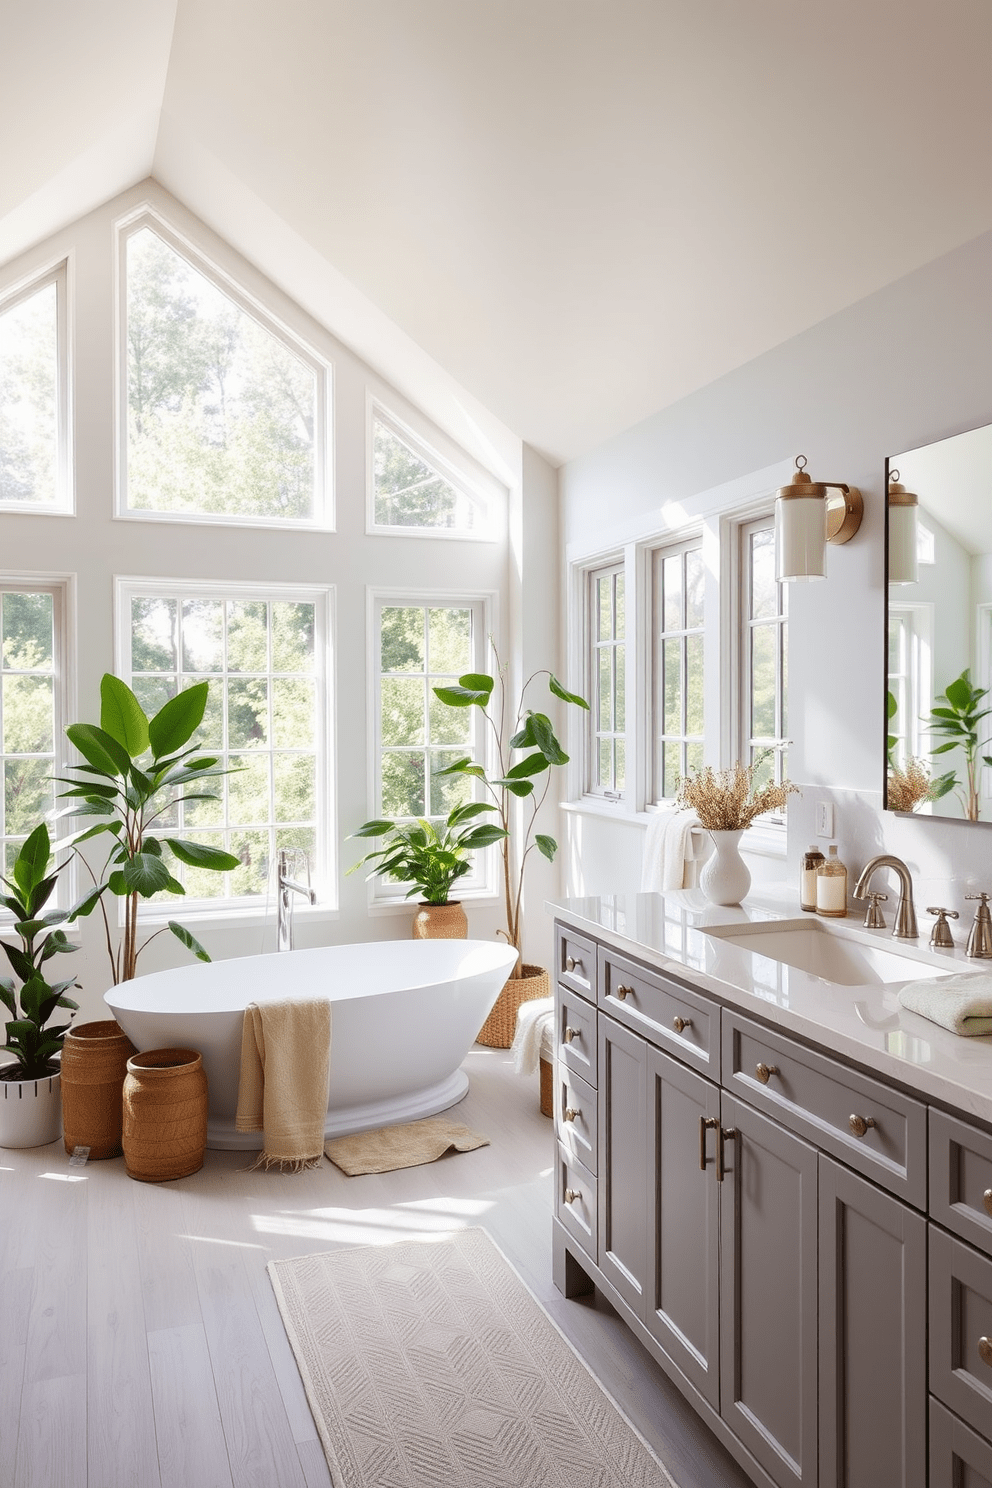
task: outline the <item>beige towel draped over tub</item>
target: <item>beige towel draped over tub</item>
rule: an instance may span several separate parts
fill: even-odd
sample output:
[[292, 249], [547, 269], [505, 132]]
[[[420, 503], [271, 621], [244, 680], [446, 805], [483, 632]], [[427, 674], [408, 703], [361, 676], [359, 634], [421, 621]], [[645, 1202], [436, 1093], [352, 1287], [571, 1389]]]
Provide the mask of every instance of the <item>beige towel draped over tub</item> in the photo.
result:
[[264, 1132], [263, 1150], [254, 1166], [297, 1171], [320, 1165], [323, 1158], [330, 1055], [331, 1007], [329, 999], [289, 1000], [248, 1005], [244, 1017], [236, 1128], [240, 1132]]

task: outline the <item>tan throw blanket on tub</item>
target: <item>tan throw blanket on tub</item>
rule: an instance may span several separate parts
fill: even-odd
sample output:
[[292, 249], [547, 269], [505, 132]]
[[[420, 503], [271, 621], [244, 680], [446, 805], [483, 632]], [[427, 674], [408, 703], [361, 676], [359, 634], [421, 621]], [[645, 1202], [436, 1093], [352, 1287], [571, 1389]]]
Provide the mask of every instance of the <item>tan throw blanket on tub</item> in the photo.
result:
[[278, 1167], [289, 1172], [321, 1165], [324, 1151], [324, 1132], [327, 1104], [331, 1025], [331, 1007], [328, 999], [249, 1003], [244, 1017], [236, 1128], [238, 1132], [264, 1132], [263, 1150], [253, 1167]]

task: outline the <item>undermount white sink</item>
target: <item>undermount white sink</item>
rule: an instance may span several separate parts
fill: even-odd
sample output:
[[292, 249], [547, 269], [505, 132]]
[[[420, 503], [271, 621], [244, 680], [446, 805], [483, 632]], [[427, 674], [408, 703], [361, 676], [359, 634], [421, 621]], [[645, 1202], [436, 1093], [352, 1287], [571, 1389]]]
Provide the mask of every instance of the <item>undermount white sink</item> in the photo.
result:
[[755, 954], [792, 967], [833, 983], [846, 986], [893, 983], [949, 975], [960, 968], [942, 963], [940, 958], [909, 941], [891, 941], [886, 945], [863, 942], [844, 927], [819, 920], [763, 922], [702, 927], [706, 933]]

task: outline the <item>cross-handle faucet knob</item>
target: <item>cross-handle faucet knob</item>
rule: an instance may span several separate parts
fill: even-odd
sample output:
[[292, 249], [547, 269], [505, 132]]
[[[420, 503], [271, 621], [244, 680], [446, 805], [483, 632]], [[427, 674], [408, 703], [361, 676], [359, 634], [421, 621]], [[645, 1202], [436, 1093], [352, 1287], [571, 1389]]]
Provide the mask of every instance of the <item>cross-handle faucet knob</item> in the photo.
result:
[[887, 902], [888, 896], [885, 892], [872, 892], [867, 895], [869, 906], [863, 922], [864, 927], [876, 929], [885, 928], [885, 921], [882, 911], [878, 908], [879, 902]]
[[975, 958], [992, 958], [992, 917], [989, 910], [990, 895], [984, 892], [964, 896], [968, 900], [978, 901], [975, 917], [970, 931], [966, 948], [966, 955]]
[[928, 907], [926, 913], [938, 916], [930, 932], [929, 945], [938, 948], [951, 948], [955, 944], [947, 920], [960, 918], [958, 912], [940, 907]]

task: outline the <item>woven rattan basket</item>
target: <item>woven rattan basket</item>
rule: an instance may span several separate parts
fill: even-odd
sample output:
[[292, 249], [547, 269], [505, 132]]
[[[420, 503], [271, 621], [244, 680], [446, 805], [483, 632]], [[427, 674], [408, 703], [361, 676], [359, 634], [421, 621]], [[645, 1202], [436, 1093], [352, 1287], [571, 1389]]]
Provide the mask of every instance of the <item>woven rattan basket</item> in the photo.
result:
[[142, 1182], [163, 1182], [192, 1174], [202, 1168], [206, 1144], [208, 1104], [207, 1081], [199, 1052], [186, 1049], [162, 1049], [135, 1054], [128, 1062], [123, 1105], [123, 1148], [128, 1175]]
[[539, 1063], [540, 1077], [540, 1106], [541, 1114], [549, 1118], [554, 1117], [554, 1071], [552, 1061], [541, 1056]]
[[516, 1029], [517, 1013], [521, 1004], [532, 999], [550, 996], [550, 984], [547, 969], [525, 964], [522, 968], [523, 974], [520, 978], [508, 980], [501, 991], [493, 1008], [477, 1036], [477, 1043], [496, 1048], [511, 1048]]
[[123, 1087], [129, 1058], [137, 1051], [115, 1019], [80, 1024], [70, 1029], [64, 1041], [61, 1064], [64, 1146], [70, 1156], [77, 1147], [87, 1147], [90, 1159], [109, 1159], [122, 1153]]

